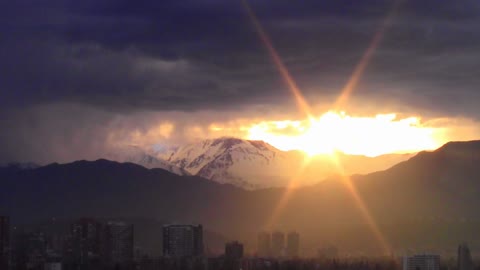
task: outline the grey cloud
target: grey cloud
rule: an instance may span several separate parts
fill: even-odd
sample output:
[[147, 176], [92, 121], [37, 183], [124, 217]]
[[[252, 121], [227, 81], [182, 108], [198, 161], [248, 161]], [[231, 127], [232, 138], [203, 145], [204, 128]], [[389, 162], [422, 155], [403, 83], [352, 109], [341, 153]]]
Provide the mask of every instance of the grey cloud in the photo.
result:
[[[1, 46], [4, 53], [0, 69], [6, 78], [1, 86], [8, 91], [4, 104], [41, 104], [45, 102], [79, 102], [110, 110], [195, 110], [209, 108], [225, 109], [254, 104], [269, 104], [288, 103], [291, 97], [259, 40], [239, 1], [185, 1], [140, 1], [136, 2], [122, 1], [65, 1], [27, 5], [22, 1], [7, 4], [4, 12], [9, 23], [3, 26], [8, 38]], [[371, 0], [367, 1], [307, 1], [295, 4], [290, 1], [264, 1], [251, 3], [276, 47], [307, 97], [312, 100], [336, 94], [347, 81], [354, 68], [393, 6], [394, 1]], [[368, 90], [370, 85], [394, 77], [389, 83], [394, 88], [415, 89], [414, 93], [420, 96], [434, 89], [441, 100], [448, 91], [446, 84], [461, 85], [460, 95], [474, 91], [475, 77], [464, 74], [466, 68], [477, 68], [476, 64], [452, 70], [450, 64], [465, 66], [466, 62], [454, 57], [445, 57], [431, 67], [425, 64], [431, 58], [457, 51], [468, 51], [471, 58], [476, 59], [478, 53], [474, 50], [480, 42], [480, 36], [475, 25], [479, 18], [474, 11], [480, 9], [475, 1], [466, 0], [453, 3], [449, 1], [404, 1], [358, 88], [358, 94]], [[188, 69], [178, 70], [150, 69], [140, 73], [135, 67], [141, 59], [153, 62], [188, 62]], [[448, 76], [438, 67], [443, 66], [449, 69]]]
[[[163, 115], [187, 126], [192, 121], [189, 112], [212, 111], [211, 117], [205, 117], [205, 123], [219, 118], [250, 115], [252, 108], [261, 108], [261, 116], [280, 111], [296, 112], [295, 102], [258, 37], [240, 1], [197, 0], [179, 1], [125, 1], [84, 1], [64, 0], [34, 1], [18, 0], [0, 4], [2, 40], [0, 44], [0, 85], [1, 127], [10, 130], [1, 135], [0, 145], [6, 150], [0, 159], [26, 159], [30, 156], [61, 156], [63, 160], [75, 156], [76, 150], [62, 152], [93, 141], [79, 156], [90, 156], [105, 143], [106, 137], [111, 130], [146, 129]], [[352, 104], [363, 107], [381, 107], [417, 112], [428, 115], [480, 117], [478, 93], [480, 62], [480, 3], [475, 0], [442, 0], [404, 1], [400, 5], [392, 22], [351, 97]], [[330, 104], [340, 92], [392, 8], [395, 0], [290, 1], [282, 0], [249, 1], [286, 65], [309, 101], [314, 105]], [[155, 117], [145, 119], [142, 128], [137, 119], [126, 121], [115, 119], [146, 112], [155, 112]], [[76, 104], [76, 109], [57, 109], [63, 104]]]

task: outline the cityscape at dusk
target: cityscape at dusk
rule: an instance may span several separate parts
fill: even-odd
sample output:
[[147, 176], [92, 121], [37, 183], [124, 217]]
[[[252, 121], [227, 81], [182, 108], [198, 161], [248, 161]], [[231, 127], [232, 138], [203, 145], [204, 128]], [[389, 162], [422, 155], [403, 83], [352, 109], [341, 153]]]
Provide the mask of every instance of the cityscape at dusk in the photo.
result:
[[17, 0], [0, 3], [0, 188], [0, 270], [371, 270], [480, 270], [480, 114], [480, 2], [476, 0], [144, 0], [82, 0]]

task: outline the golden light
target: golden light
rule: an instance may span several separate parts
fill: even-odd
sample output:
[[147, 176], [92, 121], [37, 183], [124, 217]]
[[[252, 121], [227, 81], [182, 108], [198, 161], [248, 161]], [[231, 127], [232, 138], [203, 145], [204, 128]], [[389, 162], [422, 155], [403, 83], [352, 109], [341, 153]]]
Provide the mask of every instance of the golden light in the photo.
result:
[[355, 155], [375, 156], [393, 153], [408, 153], [435, 149], [443, 143], [442, 136], [444, 129], [423, 126], [419, 117], [411, 117], [398, 119], [396, 114], [380, 114], [370, 117], [350, 116], [343, 112], [334, 112], [330, 111], [317, 118], [313, 117], [307, 120], [299, 121], [280, 121], [262, 122], [251, 126], [248, 133], [248, 139], [265, 141], [282, 150], [301, 150], [309, 155], [328, 154], [338, 151], [348, 154]]
[[[328, 112], [318, 119], [314, 119], [308, 103], [284, 64], [249, 4], [247, 0], [241, 0], [254, 27], [272, 59], [274, 64], [296, 100], [299, 108], [308, 118], [307, 123], [297, 122], [289, 123], [285, 121], [274, 123], [274, 129], [270, 128], [272, 123], [261, 124], [250, 129], [249, 135], [250, 139], [263, 140], [279, 148], [299, 149], [311, 155], [322, 153], [334, 153], [335, 149], [350, 154], [376, 155], [401, 150], [406, 151], [420, 148], [431, 149], [437, 146], [430, 129], [419, 127], [419, 118], [412, 118], [395, 121], [396, 115], [378, 116], [374, 118], [351, 118], [342, 113]], [[375, 36], [363, 57], [355, 69], [347, 84], [341, 92], [334, 109], [342, 107], [350, 96], [382, 39], [384, 33], [391, 22], [394, 14], [399, 5], [400, 1], [397, 0], [390, 13], [386, 18], [384, 23]], [[345, 185], [349, 191], [364, 217], [387, 255], [390, 249], [388, 244], [353, 185], [352, 186], [348, 178]], [[274, 224], [279, 214], [288, 202], [293, 191], [292, 188], [287, 188], [267, 224]], [[288, 129], [293, 136], [279, 134], [277, 129]], [[290, 182], [295, 184], [295, 178]], [[307, 127], [301, 130], [302, 125]]]

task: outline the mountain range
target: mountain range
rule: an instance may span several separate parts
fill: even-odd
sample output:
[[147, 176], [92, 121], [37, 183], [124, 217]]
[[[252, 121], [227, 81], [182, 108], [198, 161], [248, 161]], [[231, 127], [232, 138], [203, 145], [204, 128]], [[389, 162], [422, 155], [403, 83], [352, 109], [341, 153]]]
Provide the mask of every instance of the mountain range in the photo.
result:
[[105, 155], [105, 158], [109, 160], [121, 162], [129, 162], [137, 164], [149, 169], [156, 168], [163, 169], [169, 171], [178, 175], [190, 175], [190, 173], [183, 169], [167, 161], [150, 154], [138, 146], [132, 145], [128, 145], [121, 147], [117, 147], [113, 149]]
[[[155, 151], [147, 151], [135, 146], [129, 146], [115, 150], [104, 158], [121, 162], [132, 162], [148, 168], [162, 168], [180, 175], [196, 175], [220, 183], [228, 183], [246, 189], [253, 189], [273, 187], [283, 187], [289, 185], [294, 178], [296, 185], [309, 185], [320, 181], [332, 175], [338, 175], [363, 174], [386, 169], [413, 156], [409, 154], [394, 154], [375, 157], [355, 156], [336, 153], [334, 158], [330, 155], [319, 155], [312, 157], [308, 157], [300, 151], [282, 151], [263, 141], [254, 141], [228, 137], [203, 140], [199, 142]], [[339, 169], [338, 164], [343, 165]]]
[[222, 184], [196, 176], [180, 176], [162, 169], [150, 169], [131, 163], [119, 163], [106, 160], [88, 161], [79, 161], [67, 164], [53, 164], [37, 168], [27, 168], [9, 167], [0, 169], [0, 213], [10, 214], [14, 223], [25, 223], [52, 217], [65, 218], [84, 216], [104, 217], [117, 216], [151, 217], [167, 221], [202, 223], [207, 228], [233, 239], [241, 239], [253, 248], [256, 232], [267, 229], [296, 230], [302, 235], [302, 247], [312, 249], [326, 243], [332, 243], [344, 250], [380, 250], [386, 246], [396, 251], [409, 248], [432, 250], [436, 248], [454, 248], [458, 243], [468, 240], [472, 247], [480, 245], [478, 230], [480, 223], [480, 213], [477, 208], [480, 203], [480, 141], [448, 143], [434, 152], [423, 152], [384, 171], [350, 177], [334, 176], [315, 184], [294, 188], [272, 188], [249, 191], [229, 184]]

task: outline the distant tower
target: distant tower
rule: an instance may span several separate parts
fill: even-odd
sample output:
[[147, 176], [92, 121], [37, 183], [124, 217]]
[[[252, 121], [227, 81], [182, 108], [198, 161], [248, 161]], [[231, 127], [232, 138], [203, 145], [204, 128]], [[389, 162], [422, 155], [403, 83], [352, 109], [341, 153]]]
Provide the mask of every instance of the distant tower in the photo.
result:
[[10, 260], [10, 229], [9, 218], [5, 216], [0, 216], [0, 269], [8, 269]]
[[416, 255], [408, 257], [404, 257], [403, 262], [403, 270], [439, 270], [440, 268], [440, 257], [439, 255], [427, 254], [419, 254], [421, 255]]
[[238, 260], [242, 258], [243, 257], [244, 249], [243, 245], [237, 241], [235, 241], [233, 242], [227, 243], [225, 246], [225, 256], [227, 259]]
[[260, 232], [258, 235], [258, 248], [257, 252], [259, 257], [269, 257], [270, 255], [271, 241], [271, 237], [269, 233], [267, 232]]
[[70, 234], [66, 252], [67, 252], [68, 261], [72, 263], [84, 266], [93, 263], [97, 263], [105, 259], [103, 255], [104, 239], [104, 228], [101, 223], [93, 219], [83, 218], [73, 223], [71, 226]]
[[128, 224], [123, 222], [108, 222], [106, 226], [106, 239], [107, 251], [109, 262], [115, 265], [128, 265], [133, 262], [134, 246], [134, 228], [132, 224]]
[[287, 252], [287, 256], [291, 258], [294, 258], [299, 256], [300, 241], [300, 237], [298, 233], [296, 232], [289, 232], [287, 236], [287, 246], [286, 250]]
[[458, 247], [458, 254], [457, 258], [458, 270], [473, 270], [474, 267], [469, 248], [467, 245], [468, 244], [463, 244]]
[[195, 226], [193, 225], [165, 225], [163, 228], [163, 250], [164, 256], [176, 257], [177, 258], [187, 257], [202, 256], [203, 254], [203, 230], [202, 225]]
[[274, 257], [280, 257], [284, 255], [285, 243], [285, 234], [282, 232], [275, 232], [273, 233], [272, 234], [272, 238], [271, 242], [272, 244], [271, 249], [273, 258]]

